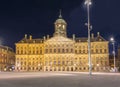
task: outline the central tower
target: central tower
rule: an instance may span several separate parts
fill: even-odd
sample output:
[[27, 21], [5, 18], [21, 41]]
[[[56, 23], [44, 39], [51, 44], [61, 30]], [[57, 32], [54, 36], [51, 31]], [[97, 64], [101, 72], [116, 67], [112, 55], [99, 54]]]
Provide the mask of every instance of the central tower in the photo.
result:
[[59, 18], [55, 21], [54, 26], [55, 24], [55, 29], [54, 36], [60, 36], [67, 37], [67, 35], [66, 31], [67, 25], [66, 21], [62, 18], [61, 11], [60, 12]]

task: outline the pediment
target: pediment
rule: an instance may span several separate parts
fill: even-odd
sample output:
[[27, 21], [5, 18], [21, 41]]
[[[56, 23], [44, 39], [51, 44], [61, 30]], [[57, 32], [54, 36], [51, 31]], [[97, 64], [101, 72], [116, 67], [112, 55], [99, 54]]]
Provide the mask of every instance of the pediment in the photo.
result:
[[51, 39], [44, 41], [47, 42], [73, 42], [73, 40], [62, 36], [57, 36], [50, 38]]

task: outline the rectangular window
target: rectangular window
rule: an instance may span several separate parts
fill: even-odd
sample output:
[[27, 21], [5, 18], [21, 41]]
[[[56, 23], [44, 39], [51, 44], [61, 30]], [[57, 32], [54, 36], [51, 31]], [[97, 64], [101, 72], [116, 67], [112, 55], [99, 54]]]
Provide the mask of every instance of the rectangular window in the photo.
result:
[[58, 53], [60, 53], [60, 49], [58, 49]]
[[64, 49], [62, 49], [62, 53], [64, 53]]
[[48, 49], [47, 50], [46, 48], [45, 53], [48, 53]]
[[60, 61], [58, 61], [59, 66], [60, 65]]
[[40, 54], [42, 54], [42, 50], [40, 50]]
[[54, 49], [54, 53], [56, 53], [56, 49]]
[[52, 53], [52, 49], [50, 49], [50, 53]]
[[66, 62], [62, 61], [62, 65], [64, 65], [64, 63]]

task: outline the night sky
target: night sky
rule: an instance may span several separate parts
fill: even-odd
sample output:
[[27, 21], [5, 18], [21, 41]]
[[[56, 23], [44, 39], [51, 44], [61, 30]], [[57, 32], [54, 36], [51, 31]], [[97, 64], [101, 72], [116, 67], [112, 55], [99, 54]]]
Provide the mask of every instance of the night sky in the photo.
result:
[[[59, 9], [62, 9], [62, 15], [68, 24], [67, 30], [68, 36], [68, 37], [72, 37], [73, 32], [75, 35], [76, 33], [76, 37], [87, 37], [87, 27], [84, 25], [87, 21], [86, 7], [84, 5], [84, 0], [38, 0], [0, 0], [0, 44], [9, 46], [13, 48], [16, 46], [14, 44], [16, 43], [24, 37], [24, 33], [25, 34], [33, 35], [33, 38], [42, 38], [44, 34], [45, 35], [50, 34], [48, 35], [52, 36], [54, 32], [54, 23], [57, 18], [58, 18], [59, 14]], [[95, 33], [100, 32], [103, 37], [107, 40], [112, 36], [114, 36], [117, 44], [119, 44], [120, 42], [120, 0], [91, 0], [93, 1], [93, 5], [91, 7], [90, 18], [91, 16], [91, 23], [93, 27], [93, 29], [91, 32]]]

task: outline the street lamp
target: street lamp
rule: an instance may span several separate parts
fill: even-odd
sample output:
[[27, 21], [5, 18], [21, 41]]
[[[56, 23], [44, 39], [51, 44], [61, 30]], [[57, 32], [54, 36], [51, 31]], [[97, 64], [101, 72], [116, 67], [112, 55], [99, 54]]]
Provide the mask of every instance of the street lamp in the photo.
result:
[[91, 0], [85, 0], [85, 4], [87, 7], [87, 11], [88, 19], [88, 23], [86, 23], [86, 24], [88, 28], [88, 55], [89, 69], [89, 75], [92, 75], [92, 71], [91, 58], [91, 44], [90, 37], [90, 33], [92, 26], [90, 24], [90, 5], [92, 4]]
[[113, 50], [114, 62], [114, 73], [116, 68], [115, 55], [115, 41], [113, 37], [109, 40], [111, 41], [113, 46]]

